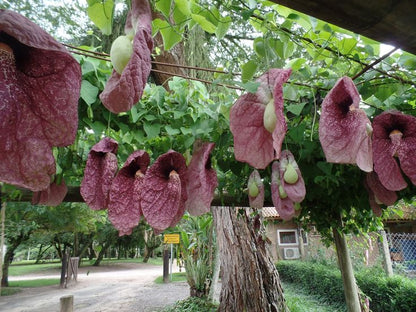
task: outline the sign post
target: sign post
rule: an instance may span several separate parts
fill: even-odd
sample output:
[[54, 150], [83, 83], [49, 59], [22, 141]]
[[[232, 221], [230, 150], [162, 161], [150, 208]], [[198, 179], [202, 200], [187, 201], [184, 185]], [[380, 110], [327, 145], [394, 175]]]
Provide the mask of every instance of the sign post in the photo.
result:
[[[172, 275], [173, 271], [172, 267], [173, 263], [173, 244], [179, 244], [180, 242], [180, 237], [178, 233], [173, 233], [169, 234], [164, 234], [164, 243], [166, 244], [170, 244], [170, 250], [171, 248], [170, 257], [170, 265], [169, 263], [170, 269], [170, 281], [172, 281]], [[164, 267], [168, 265], [169, 264], [165, 263], [167, 257], [164, 257]], [[165, 273], [164, 276], [164, 282], [166, 282], [165, 277]], [[167, 252], [167, 250], [164, 251]]]

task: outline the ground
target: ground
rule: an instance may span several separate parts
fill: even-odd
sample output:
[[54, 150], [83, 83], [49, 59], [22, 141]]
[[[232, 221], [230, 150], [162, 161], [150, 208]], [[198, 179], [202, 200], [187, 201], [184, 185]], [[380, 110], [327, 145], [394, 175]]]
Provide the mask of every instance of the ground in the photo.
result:
[[[60, 297], [74, 295], [74, 311], [81, 312], [153, 312], [172, 304], [189, 296], [189, 285], [185, 282], [178, 282], [163, 284], [154, 284], [155, 278], [163, 274], [161, 266], [139, 263], [120, 263], [97, 267], [83, 267], [79, 269], [77, 284], [69, 285], [67, 289], [62, 289], [57, 286], [30, 288], [25, 289], [15, 295], [0, 297], [0, 311], [17, 312], [49, 312], [60, 311]], [[10, 280], [37, 278], [60, 278], [60, 273], [56, 272], [33, 275], [14, 277], [10, 277]], [[178, 271], [175, 266], [173, 272]]]

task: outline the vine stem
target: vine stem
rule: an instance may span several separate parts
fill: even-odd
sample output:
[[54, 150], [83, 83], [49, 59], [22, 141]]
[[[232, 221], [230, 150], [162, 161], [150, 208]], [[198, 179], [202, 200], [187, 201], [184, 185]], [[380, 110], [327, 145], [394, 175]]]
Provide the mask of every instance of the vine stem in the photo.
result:
[[373, 69], [374, 66], [382, 61], [388, 57], [398, 49], [396, 46], [395, 48], [378, 59], [371, 63], [367, 65], [358, 73], [352, 77], [352, 80], [354, 80], [361, 76], [366, 72], [371, 69]]

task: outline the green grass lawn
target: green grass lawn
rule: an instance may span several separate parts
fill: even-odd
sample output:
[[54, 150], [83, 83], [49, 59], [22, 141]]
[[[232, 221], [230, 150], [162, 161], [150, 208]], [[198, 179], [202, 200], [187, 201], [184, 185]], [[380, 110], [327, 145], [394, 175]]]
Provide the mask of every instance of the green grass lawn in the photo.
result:
[[[172, 282], [180, 282], [185, 281], [187, 280], [185, 272], [177, 272], [172, 274]], [[155, 281], [156, 284], [162, 284], [163, 282], [163, 276], [160, 276], [156, 278]], [[170, 279], [170, 274], [169, 277]]]

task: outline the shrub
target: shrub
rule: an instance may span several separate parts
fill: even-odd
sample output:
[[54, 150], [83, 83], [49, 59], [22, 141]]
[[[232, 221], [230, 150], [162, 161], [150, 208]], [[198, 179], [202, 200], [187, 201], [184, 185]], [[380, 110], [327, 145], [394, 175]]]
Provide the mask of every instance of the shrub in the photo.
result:
[[218, 306], [204, 299], [199, 298], [195, 297], [190, 297], [186, 299], [179, 301], [173, 306], [164, 309], [160, 312], [213, 312], [217, 311]]
[[[357, 282], [362, 292], [370, 298], [370, 309], [374, 312], [411, 312], [416, 311], [416, 282], [399, 275], [390, 278], [386, 277], [383, 271], [377, 268], [367, 268], [359, 271], [355, 274]], [[345, 305], [342, 279], [340, 272], [337, 268], [316, 263], [297, 261], [279, 261], [276, 266], [283, 281], [294, 283], [298, 285], [312, 294], [320, 296], [324, 301], [334, 304]]]

